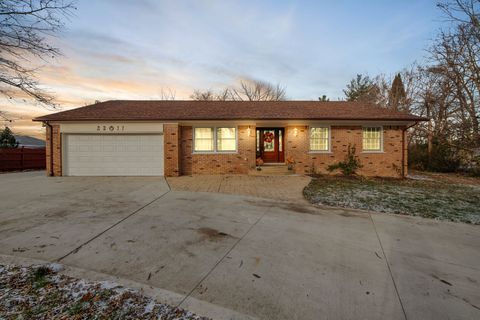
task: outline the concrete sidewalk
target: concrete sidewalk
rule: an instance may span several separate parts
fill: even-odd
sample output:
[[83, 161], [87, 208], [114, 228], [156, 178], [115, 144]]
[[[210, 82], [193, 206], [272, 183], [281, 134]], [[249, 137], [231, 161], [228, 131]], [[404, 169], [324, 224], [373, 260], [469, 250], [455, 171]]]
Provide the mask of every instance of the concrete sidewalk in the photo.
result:
[[215, 193], [171, 191], [162, 178], [48, 178], [37, 172], [0, 175], [0, 261], [27, 261], [33, 259], [62, 262], [84, 278], [114, 277], [125, 284], [140, 285], [162, 292], [157, 296], [161, 301], [180, 306], [202, 315], [212, 316], [216, 319], [445, 319], [474, 319], [480, 317], [480, 231], [478, 226], [435, 221], [418, 218], [376, 214], [344, 209], [317, 208], [301, 203]]
[[303, 196], [303, 189], [307, 186], [311, 179], [310, 177], [302, 175], [272, 176], [233, 175], [232, 175], [201, 175], [197, 176], [190, 176], [170, 177], [166, 179], [172, 190], [177, 191], [206, 192], [210, 192], [240, 195], [295, 202], [308, 203]]

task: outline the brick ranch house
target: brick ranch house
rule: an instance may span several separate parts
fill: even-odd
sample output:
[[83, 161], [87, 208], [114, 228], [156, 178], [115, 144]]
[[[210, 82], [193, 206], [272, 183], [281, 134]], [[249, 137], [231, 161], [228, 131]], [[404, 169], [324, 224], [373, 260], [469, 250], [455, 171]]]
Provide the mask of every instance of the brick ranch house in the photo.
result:
[[413, 115], [375, 107], [355, 102], [277, 101], [107, 101], [75, 109], [39, 117], [33, 120], [43, 122], [46, 127], [47, 173], [53, 176], [169, 176], [211, 174], [247, 174], [255, 169], [257, 159], [261, 159], [265, 164], [293, 162], [294, 173], [326, 173], [326, 166], [344, 159], [349, 144], [355, 146], [362, 165], [359, 174], [367, 176], [404, 177], [407, 173], [407, 128], [427, 119]]

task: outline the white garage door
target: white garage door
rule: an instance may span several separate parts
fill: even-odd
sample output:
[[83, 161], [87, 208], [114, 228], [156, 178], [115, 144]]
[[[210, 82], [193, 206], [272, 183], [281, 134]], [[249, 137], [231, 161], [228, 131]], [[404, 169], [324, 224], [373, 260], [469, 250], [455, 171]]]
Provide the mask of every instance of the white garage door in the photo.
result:
[[163, 175], [164, 171], [163, 142], [163, 135], [154, 134], [150, 135], [107, 135], [85, 134], [69, 134], [65, 135], [64, 148], [64, 174], [70, 176], [158, 176]]

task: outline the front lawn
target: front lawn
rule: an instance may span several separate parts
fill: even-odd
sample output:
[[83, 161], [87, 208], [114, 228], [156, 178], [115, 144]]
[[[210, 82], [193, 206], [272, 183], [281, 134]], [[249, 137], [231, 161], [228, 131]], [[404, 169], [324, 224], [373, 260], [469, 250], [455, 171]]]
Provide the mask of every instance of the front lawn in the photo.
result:
[[475, 224], [480, 224], [480, 184], [465, 184], [455, 183], [441, 179], [433, 179], [429, 177], [414, 179], [406, 179], [402, 180], [377, 178], [369, 179], [354, 177], [326, 176], [315, 176], [310, 183], [304, 190], [304, 195], [311, 203], [368, 210], [389, 213], [412, 215], [431, 218], [465, 222]]

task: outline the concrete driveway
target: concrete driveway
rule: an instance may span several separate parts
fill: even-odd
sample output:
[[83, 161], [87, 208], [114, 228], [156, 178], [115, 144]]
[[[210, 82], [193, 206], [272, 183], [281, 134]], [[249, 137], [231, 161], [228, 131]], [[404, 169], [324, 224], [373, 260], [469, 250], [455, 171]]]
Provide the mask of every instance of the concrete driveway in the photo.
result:
[[201, 314], [221, 319], [475, 319], [480, 317], [480, 227], [422, 219], [329, 208], [318, 208], [302, 203], [214, 193], [172, 191], [163, 178], [46, 178], [43, 172], [0, 174], [0, 262], [59, 261], [86, 278], [114, 277], [120, 282], [142, 286], [149, 292], [158, 288], [160, 302], [168, 302]]

